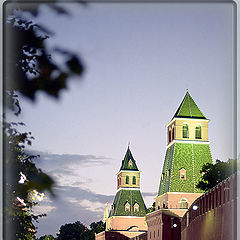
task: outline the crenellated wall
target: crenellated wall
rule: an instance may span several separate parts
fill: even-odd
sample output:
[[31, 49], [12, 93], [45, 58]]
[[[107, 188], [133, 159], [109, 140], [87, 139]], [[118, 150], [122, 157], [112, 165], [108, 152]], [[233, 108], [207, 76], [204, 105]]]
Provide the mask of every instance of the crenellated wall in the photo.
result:
[[[223, 181], [202, 196], [195, 200], [183, 217], [181, 223], [181, 240], [231, 240], [236, 239], [236, 227], [237, 193], [237, 174], [233, 174], [233, 175]], [[193, 210], [193, 206], [197, 206], [197, 210]]]

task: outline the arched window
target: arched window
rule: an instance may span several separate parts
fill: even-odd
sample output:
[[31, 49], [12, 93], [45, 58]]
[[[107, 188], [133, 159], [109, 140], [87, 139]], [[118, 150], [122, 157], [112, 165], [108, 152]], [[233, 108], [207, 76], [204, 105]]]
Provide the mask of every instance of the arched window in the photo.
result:
[[186, 171], [183, 167], [182, 170], [181, 168], [179, 172], [180, 174], [180, 180], [186, 180]]
[[126, 184], [129, 184], [129, 177], [130, 176], [126, 175]]
[[184, 123], [186, 124], [183, 124], [182, 129], [182, 134], [183, 138], [189, 138], [189, 135], [188, 124]]
[[134, 212], [139, 212], [139, 207], [138, 203], [135, 203], [134, 206]]
[[120, 184], [120, 179], [119, 178], [117, 179], [118, 185], [119, 187]]
[[187, 209], [188, 207], [188, 203], [186, 199], [184, 198], [180, 200], [180, 208], [183, 209]]
[[128, 163], [129, 167], [132, 167], [133, 163], [131, 159], [130, 159]]
[[130, 213], [130, 205], [127, 201], [125, 204], [125, 211], [129, 211]]
[[173, 125], [172, 132], [172, 140], [176, 139], [175, 138], [175, 129]]
[[168, 138], [170, 144], [171, 141], [171, 130], [169, 130], [168, 133]]
[[133, 176], [132, 180], [132, 184], [135, 185], [136, 185], [136, 176]]
[[198, 124], [195, 129], [195, 138], [197, 139], [201, 139], [201, 126], [202, 125]]

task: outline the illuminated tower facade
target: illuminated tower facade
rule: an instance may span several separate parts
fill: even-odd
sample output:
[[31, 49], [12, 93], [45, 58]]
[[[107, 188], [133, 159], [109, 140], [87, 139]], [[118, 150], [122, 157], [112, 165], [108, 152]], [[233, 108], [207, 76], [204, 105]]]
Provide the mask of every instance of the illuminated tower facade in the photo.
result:
[[201, 190], [196, 187], [201, 177], [200, 171], [203, 165], [207, 163], [212, 163], [212, 159], [208, 139], [208, 124], [210, 120], [205, 117], [187, 91], [184, 98], [172, 119], [167, 125], [167, 137], [168, 141], [163, 169], [162, 171], [156, 204], [156, 209], [167, 208], [171, 210], [181, 216], [182, 216], [193, 201], [203, 193]]
[[146, 215], [146, 207], [140, 191], [140, 172], [133, 157], [129, 147], [125, 155], [124, 160], [122, 160], [121, 168], [117, 174], [117, 191], [110, 211], [109, 216], [106, 220], [106, 231], [116, 230], [122, 234], [129, 237], [136, 236], [143, 232], [147, 230], [147, 226], [145, 217]]

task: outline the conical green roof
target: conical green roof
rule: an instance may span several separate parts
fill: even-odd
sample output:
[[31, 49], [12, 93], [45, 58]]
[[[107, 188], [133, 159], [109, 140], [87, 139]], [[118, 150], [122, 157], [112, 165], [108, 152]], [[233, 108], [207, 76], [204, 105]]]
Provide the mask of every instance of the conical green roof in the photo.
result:
[[[114, 199], [111, 210], [109, 216], [109, 217], [116, 216], [135, 216], [142, 217], [146, 215], [146, 207], [143, 199], [140, 190], [132, 190], [122, 189], [118, 191]], [[125, 211], [125, 204], [128, 203], [129, 203], [130, 209], [130, 211]], [[134, 205], [137, 203], [139, 207], [139, 211], [134, 211]]]
[[173, 118], [177, 117], [178, 118], [191, 118], [206, 119], [206, 118], [200, 110], [190, 95], [188, 91], [187, 92], [184, 98], [176, 112]]
[[124, 160], [122, 160], [122, 164], [120, 170], [129, 170], [138, 171], [138, 169], [135, 161], [129, 148], [129, 146], [125, 155]]

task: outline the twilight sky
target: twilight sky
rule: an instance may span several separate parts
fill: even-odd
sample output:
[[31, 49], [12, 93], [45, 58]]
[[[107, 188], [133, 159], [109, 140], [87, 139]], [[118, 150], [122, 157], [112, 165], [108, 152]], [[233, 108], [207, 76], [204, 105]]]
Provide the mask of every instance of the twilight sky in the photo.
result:
[[171, 119], [182, 100], [188, 88], [191, 95], [205, 116], [211, 120], [209, 124], [209, 139], [213, 160], [218, 159], [225, 161], [233, 156], [233, 73], [233, 5], [229, 3], [193, 3], [148, 3], [125, 4], [121, 3], [94, 3], [84, 6], [74, 3], [64, 4], [71, 16], [58, 15], [47, 7], [42, 7], [40, 16], [37, 21], [55, 33], [47, 41], [50, 49], [56, 45], [70, 50], [80, 55], [86, 68], [85, 73], [80, 79], [76, 78], [69, 81], [68, 90], [61, 93], [61, 97], [58, 101], [48, 97], [44, 94], [38, 94], [36, 104], [22, 98], [22, 114], [21, 119], [27, 126], [21, 130], [31, 131], [35, 139], [30, 150], [42, 155], [37, 161], [38, 166], [55, 178], [57, 199], [46, 198], [38, 209], [48, 213], [47, 217], [40, 219], [38, 236], [56, 233], [62, 224], [78, 221], [89, 223], [102, 219], [105, 201], [112, 202], [116, 191], [116, 176], [129, 142], [132, 153], [141, 172], [141, 188], [147, 207], [151, 205], [158, 190], [160, 177], [166, 149], [166, 125]]

